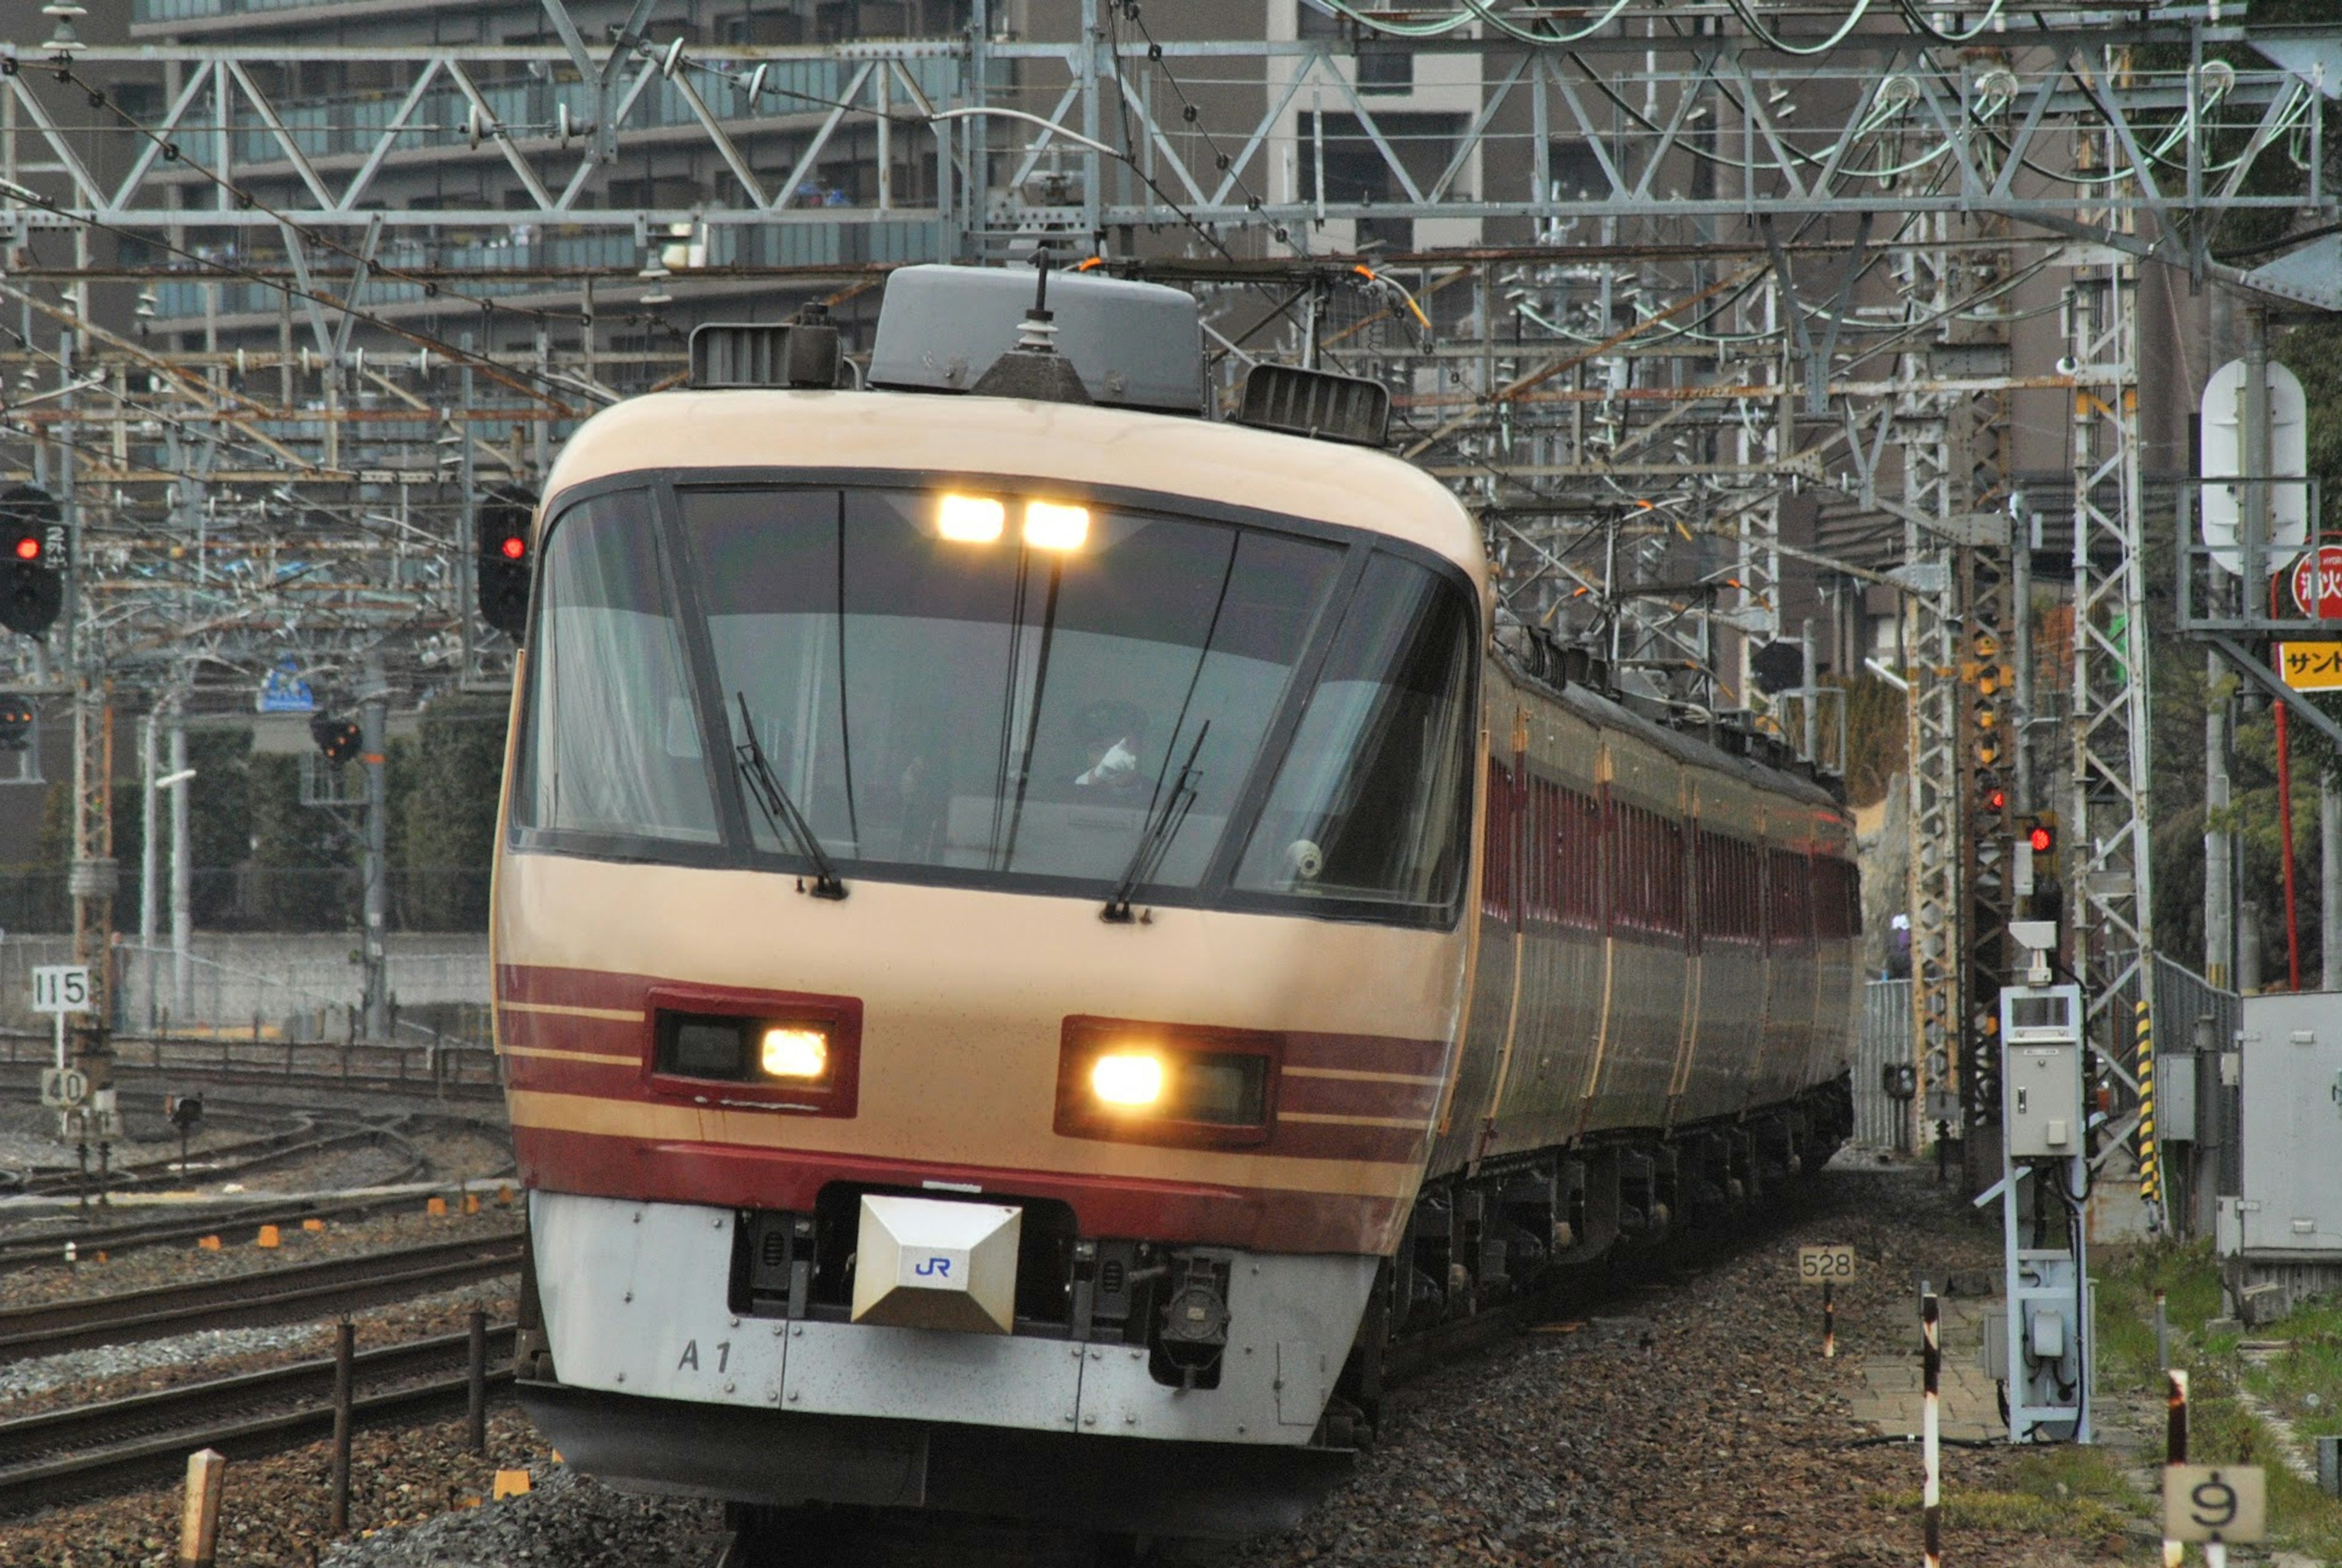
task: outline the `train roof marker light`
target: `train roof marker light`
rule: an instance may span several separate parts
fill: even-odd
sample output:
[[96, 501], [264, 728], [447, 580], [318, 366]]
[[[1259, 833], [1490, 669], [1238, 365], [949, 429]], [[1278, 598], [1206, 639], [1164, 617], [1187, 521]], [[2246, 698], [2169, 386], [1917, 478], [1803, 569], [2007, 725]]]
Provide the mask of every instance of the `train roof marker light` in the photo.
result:
[[1119, 1109], [1136, 1110], [1153, 1106], [1164, 1097], [1166, 1075], [1162, 1059], [1153, 1054], [1132, 1051], [1111, 1051], [1096, 1057], [1090, 1067], [1089, 1079], [1091, 1093], [1101, 1104]]
[[1026, 504], [1022, 534], [1028, 547], [1068, 552], [1079, 548], [1086, 542], [1090, 525], [1090, 512], [1086, 506], [1032, 500]]
[[936, 523], [938, 534], [946, 540], [961, 543], [986, 544], [998, 541], [1006, 528], [1006, 506], [998, 500], [987, 497], [946, 494], [937, 498]]
[[809, 1081], [824, 1078], [828, 1072], [829, 1057], [827, 1035], [821, 1029], [798, 1025], [779, 1025], [766, 1028], [760, 1041], [760, 1063], [766, 1075], [776, 1078]]

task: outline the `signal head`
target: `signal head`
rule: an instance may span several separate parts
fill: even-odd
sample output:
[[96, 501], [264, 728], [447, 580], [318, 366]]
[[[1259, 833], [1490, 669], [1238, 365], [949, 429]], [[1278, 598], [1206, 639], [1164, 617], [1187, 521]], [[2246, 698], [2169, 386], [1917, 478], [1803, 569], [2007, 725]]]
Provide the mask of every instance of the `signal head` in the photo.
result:
[[38, 561], [43, 553], [43, 542], [37, 534], [26, 534], [15, 540], [13, 548], [15, 555], [18, 560], [30, 563]]
[[2027, 842], [2035, 854], [2047, 854], [2055, 848], [2055, 830], [2046, 824], [2037, 824], [2028, 830]]
[[526, 555], [527, 543], [524, 535], [511, 534], [503, 538], [497, 548], [505, 560], [515, 562], [522, 560]]

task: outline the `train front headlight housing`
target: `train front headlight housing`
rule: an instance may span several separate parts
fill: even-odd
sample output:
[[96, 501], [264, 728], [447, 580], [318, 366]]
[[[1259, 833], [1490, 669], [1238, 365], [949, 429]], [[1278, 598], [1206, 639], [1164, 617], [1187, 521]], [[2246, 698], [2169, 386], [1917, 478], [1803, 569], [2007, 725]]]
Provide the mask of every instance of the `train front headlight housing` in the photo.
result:
[[1056, 1128], [1067, 1135], [1156, 1142], [1219, 1144], [1256, 1143], [1266, 1138], [1272, 1119], [1272, 1094], [1282, 1042], [1274, 1034], [1179, 1025], [1136, 1025], [1112, 1020], [1068, 1019], [1061, 1053]]
[[775, 1025], [763, 1030], [759, 1055], [760, 1064], [766, 1076], [787, 1081], [817, 1081], [826, 1076], [830, 1062], [826, 1031], [803, 1025]]

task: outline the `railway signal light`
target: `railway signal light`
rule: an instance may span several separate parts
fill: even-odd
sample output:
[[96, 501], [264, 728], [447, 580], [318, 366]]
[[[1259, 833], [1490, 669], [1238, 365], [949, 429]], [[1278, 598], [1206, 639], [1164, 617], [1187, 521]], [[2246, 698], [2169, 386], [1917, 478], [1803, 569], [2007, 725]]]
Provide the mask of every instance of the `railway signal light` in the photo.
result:
[[22, 634], [37, 636], [48, 631], [63, 606], [63, 582], [59, 568], [64, 552], [62, 514], [54, 497], [35, 485], [20, 484], [0, 494], [0, 625]]
[[476, 513], [477, 559], [475, 572], [479, 610], [485, 624], [518, 641], [525, 633], [534, 564], [530, 530], [536, 497], [523, 489], [506, 488], [489, 491]]
[[28, 748], [36, 715], [30, 701], [21, 695], [0, 695], [0, 752], [23, 752]]
[[2017, 822], [2015, 848], [2016, 871], [2013, 890], [2021, 902], [2020, 914], [2030, 919], [2055, 921], [2062, 917], [2063, 896], [2058, 875], [2057, 819], [2055, 812], [2029, 814]]
[[348, 762], [358, 754], [363, 734], [360, 725], [353, 722], [320, 716], [312, 720], [310, 727], [313, 740], [327, 761], [337, 765]]

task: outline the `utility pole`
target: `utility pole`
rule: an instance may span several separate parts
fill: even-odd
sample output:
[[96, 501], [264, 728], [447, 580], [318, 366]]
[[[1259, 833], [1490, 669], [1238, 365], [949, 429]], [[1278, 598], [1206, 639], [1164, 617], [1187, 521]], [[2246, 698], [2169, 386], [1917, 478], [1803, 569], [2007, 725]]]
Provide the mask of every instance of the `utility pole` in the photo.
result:
[[2321, 988], [2329, 991], [2342, 990], [2342, 778], [2330, 769], [2321, 775], [2320, 804], [2321, 849], [2321, 918], [2322, 954]]
[[387, 831], [385, 762], [387, 690], [380, 654], [369, 654], [365, 661], [361, 708], [361, 761], [366, 784], [364, 863], [364, 1000], [366, 1034], [372, 1040], [386, 1040], [390, 1032], [385, 948]]
[[184, 1018], [193, 1012], [192, 882], [189, 779], [185, 723], [182, 698], [175, 698], [170, 716], [168, 757], [170, 770], [175, 780], [170, 787], [171, 849], [170, 875], [170, 909], [173, 953], [174, 1005], [176, 1015]]
[[2224, 822], [2232, 797], [2228, 764], [2228, 720], [2234, 699], [2226, 694], [2230, 683], [2219, 653], [2207, 651], [2206, 657], [2205, 738], [2207, 819], [2203, 837], [2205, 862], [2205, 936], [2204, 974], [2208, 984], [2217, 989], [2237, 989], [2237, 916], [2232, 857], [2234, 839]]
[[71, 1064], [84, 1074], [90, 1099], [66, 1114], [68, 1128], [85, 1150], [94, 1132], [98, 1147], [102, 1202], [115, 1100], [112, 1079], [113, 904], [119, 875], [112, 847], [112, 708], [100, 638], [89, 625], [85, 584], [89, 568], [75, 483], [77, 469], [74, 423], [76, 335], [69, 330], [59, 334], [60, 404], [67, 413], [57, 444], [58, 500], [67, 544], [64, 603], [65, 648], [74, 674], [74, 852], [67, 876], [75, 926], [75, 963], [88, 969], [88, 1007], [72, 1025]]
[[145, 982], [144, 1024], [149, 1034], [156, 1028], [158, 1000], [156, 954], [159, 932], [158, 840], [158, 729], [161, 712], [159, 704], [149, 708], [140, 725], [141, 794], [141, 852], [139, 897], [139, 967]]

